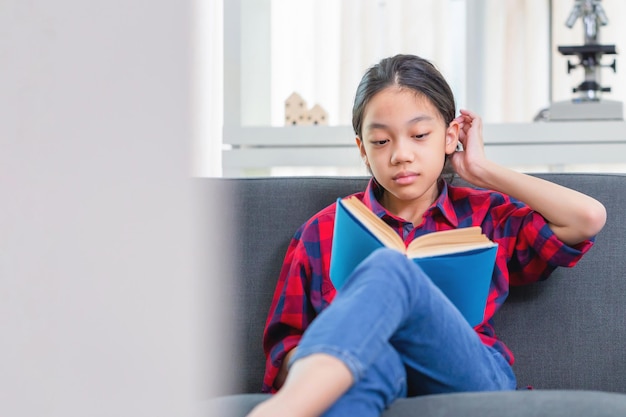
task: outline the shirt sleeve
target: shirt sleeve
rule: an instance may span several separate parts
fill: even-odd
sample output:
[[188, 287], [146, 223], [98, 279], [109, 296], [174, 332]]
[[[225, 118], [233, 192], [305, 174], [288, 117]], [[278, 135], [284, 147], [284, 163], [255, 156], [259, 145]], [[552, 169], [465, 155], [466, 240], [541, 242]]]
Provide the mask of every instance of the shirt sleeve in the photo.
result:
[[511, 285], [522, 285], [546, 279], [558, 267], [573, 267], [593, 245], [593, 239], [584, 241], [574, 246], [570, 246], [561, 241], [552, 230], [543, 216], [521, 202], [513, 200], [499, 210], [509, 211], [507, 215], [500, 217], [503, 221], [502, 229], [503, 235], [499, 238], [508, 241], [509, 250], [508, 267]]
[[305, 330], [312, 321], [328, 302], [322, 295], [325, 279], [319, 271], [324, 269], [322, 252], [326, 252], [324, 246], [320, 244], [320, 231], [318, 219], [314, 219], [303, 226], [297, 231], [289, 246], [284, 260], [266, 324], [263, 339], [263, 345], [266, 358], [266, 367], [263, 384], [262, 391], [271, 393], [276, 392], [275, 381], [286, 354], [292, 349], [297, 346]]

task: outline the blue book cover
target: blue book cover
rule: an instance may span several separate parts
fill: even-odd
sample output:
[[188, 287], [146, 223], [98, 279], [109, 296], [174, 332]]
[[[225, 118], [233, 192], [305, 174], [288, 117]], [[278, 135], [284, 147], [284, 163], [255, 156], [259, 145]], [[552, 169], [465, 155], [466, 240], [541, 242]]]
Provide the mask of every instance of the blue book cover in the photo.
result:
[[[473, 327], [482, 323], [493, 272], [497, 248], [497, 244], [488, 240], [477, 227], [466, 229], [455, 229], [454, 231], [436, 232], [417, 238], [410, 246], [415, 242], [415, 253], [407, 256], [414, 260], [459, 310]], [[330, 277], [336, 289], [340, 289], [357, 265], [376, 249], [387, 246], [406, 253], [405, 245], [396, 233], [357, 199], [352, 199], [346, 204], [343, 199], [338, 199], [336, 211], [330, 267]], [[353, 202], [360, 208], [355, 212]], [[363, 207], [370, 213], [362, 212]], [[466, 238], [469, 242], [463, 243]], [[442, 233], [444, 238], [440, 239]]]

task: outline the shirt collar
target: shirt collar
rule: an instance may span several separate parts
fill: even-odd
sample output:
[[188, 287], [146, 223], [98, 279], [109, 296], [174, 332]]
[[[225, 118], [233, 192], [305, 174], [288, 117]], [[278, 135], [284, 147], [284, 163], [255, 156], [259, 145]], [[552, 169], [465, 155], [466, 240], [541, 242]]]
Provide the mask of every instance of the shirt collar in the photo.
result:
[[[453, 227], [458, 227], [458, 219], [455, 212], [453, 203], [450, 197], [448, 183], [444, 180], [440, 180], [438, 185], [440, 190], [438, 198], [435, 201], [427, 211], [427, 213], [431, 213], [435, 210], [438, 210]], [[375, 214], [381, 218], [387, 216], [398, 219], [397, 217], [388, 212], [380, 203], [379, 200], [384, 190], [373, 177], [371, 178], [365, 191], [363, 201], [370, 209]]]
[[440, 192], [439, 196], [431, 208], [431, 211], [436, 206], [442, 214], [453, 227], [458, 227], [458, 220], [454, 206], [453, 202], [450, 196], [448, 183], [442, 179], [439, 183]]
[[369, 182], [366, 189], [363, 200], [364, 204], [376, 215], [381, 218], [386, 215], [392, 215], [379, 203], [379, 199], [384, 191], [384, 190], [372, 176]]

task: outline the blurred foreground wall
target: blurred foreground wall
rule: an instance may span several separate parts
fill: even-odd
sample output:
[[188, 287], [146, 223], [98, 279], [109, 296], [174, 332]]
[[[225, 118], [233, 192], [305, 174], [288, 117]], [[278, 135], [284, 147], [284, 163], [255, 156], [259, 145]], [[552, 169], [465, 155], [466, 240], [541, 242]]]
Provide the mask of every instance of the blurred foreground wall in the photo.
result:
[[220, 236], [215, 224], [209, 223], [212, 208], [191, 179], [192, 142], [194, 138], [192, 0], [115, 0], [99, 1], [69, 0], [7, 0], [0, 3], [0, 416], [191, 416], [196, 399], [208, 397], [219, 374], [215, 364], [220, 346], [212, 337], [220, 334], [213, 312], [220, 311], [218, 288], [210, 283], [221, 275], [212, 260], [224, 256], [207, 241], [207, 229]]

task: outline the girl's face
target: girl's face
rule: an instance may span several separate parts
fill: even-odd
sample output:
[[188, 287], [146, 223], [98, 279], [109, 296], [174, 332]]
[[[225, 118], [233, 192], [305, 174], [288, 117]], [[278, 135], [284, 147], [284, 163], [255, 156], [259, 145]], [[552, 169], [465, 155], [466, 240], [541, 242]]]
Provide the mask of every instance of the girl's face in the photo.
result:
[[458, 123], [453, 121], [448, 127], [439, 112], [429, 99], [409, 89], [393, 86], [378, 92], [365, 107], [363, 118], [362, 137], [356, 139], [362, 158], [380, 185], [386, 190], [382, 202], [385, 207], [397, 215], [414, 207], [423, 207], [424, 210], [433, 203], [438, 194], [437, 181], [443, 169], [446, 154], [452, 154], [456, 149], [458, 138]]

